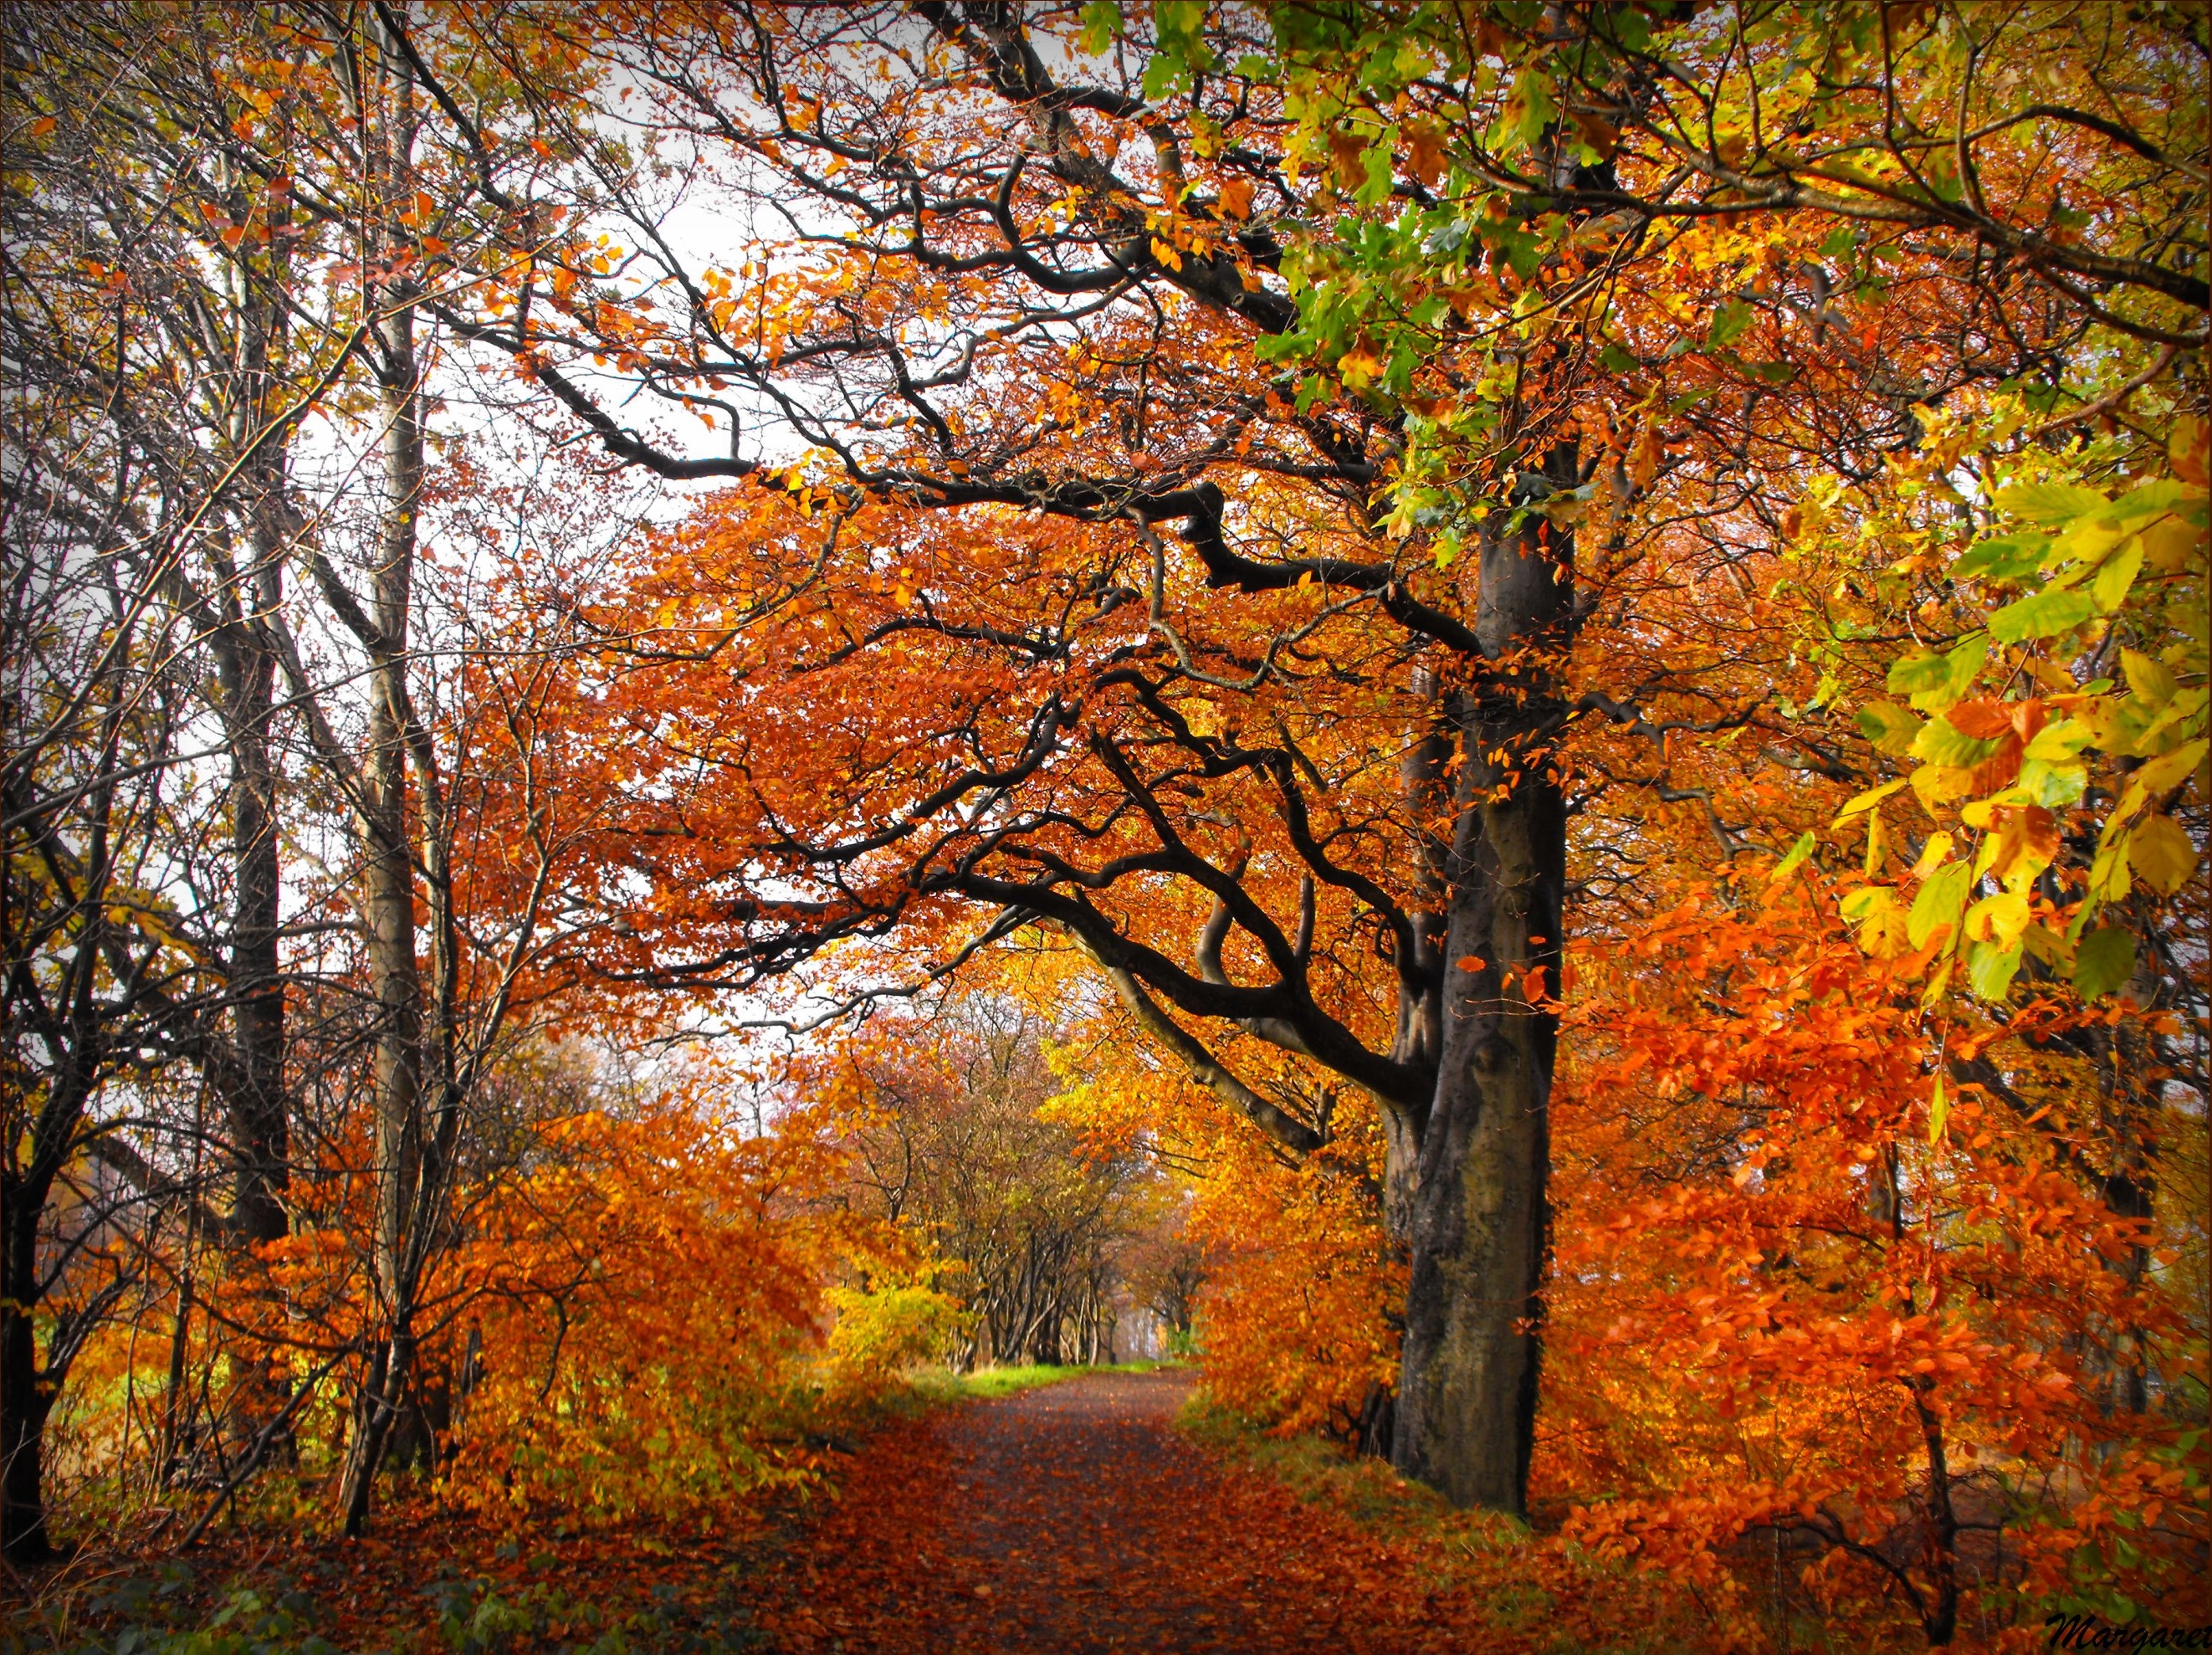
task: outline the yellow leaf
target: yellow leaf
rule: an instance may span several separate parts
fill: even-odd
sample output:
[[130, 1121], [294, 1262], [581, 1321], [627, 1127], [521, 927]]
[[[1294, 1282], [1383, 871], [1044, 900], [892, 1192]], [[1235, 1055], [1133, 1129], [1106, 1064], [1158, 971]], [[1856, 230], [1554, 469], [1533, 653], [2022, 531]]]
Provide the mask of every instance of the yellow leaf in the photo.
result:
[[2172, 817], [2154, 816], [2138, 824], [2128, 837], [2127, 861], [2146, 884], [2167, 895], [2182, 888], [2196, 868], [2199, 855], [2185, 830]]
[[1925, 764], [1916, 770], [1911, 778], [1913, 791], [1931, 814], [1942, 804], [1964, 796], [1972, 790], [1973, 772], [1971, 768]]
[[1884, 799], [1907, 785], [1907, 778], [1899, 778], [1869, 789], [1856, 795], [1844, 805], [1835, 818], [1837, 825], [1863, 811], [1870, 810]]
[[1911, 951], [1908, 931], [1909, 916], [1905, 910], [1893, 905], [1870, 917], [1860, 932], [1860, 945], [1871, 958], [1882, 960], [1895, 958]]
[[2208, 447], [2212, 446], [2212, 426], [2197, 416], [2183, 416], [2176, 420], [2169, 447], [2169, 455], [2179, 475], [2185, 481], [2202, 486], [2208, 482]]
[[2057, 847], [2057, 823], [2050, 812], [2036, 806], [2008, 808], [1996, 832], [1985, 840], [1982, 855], [1978, 859], [1978, 871], [1993, 871], [2009, 888], [2024, 895], [2027, 885], [2054, 859]]
[[1920, 1003], [1923, 1008], [1933, 1006], [1941, 1001], [1948, 989], [1956, 964], [1956, 955], [1947, 953], [1939, 962], [1922, 992]]
[[1353, 350], [1339, 360], [1338, 368], [1345, 384], [1352, 390], [1360, 390], [1381, 374], [1383, 364], [1372, 355], [1363, 350]]
[[2205, 538], [2203, 532], [2175, 516], [2168, 516], [2146, 528], [2141, 537], [2150, 565], [2161, 574], [2177, 574], [2203, 568], [2205, 552]]
[[2096, 903], [2110, 903], [2124, 899], [2131, 887], [2127, 841], [2101, 848], [2094, 859], [2088, 878], [2088, 895]]
[[1947, 831], [1939, 831], [1929, 837], [1923, 852], [1911, 870], [1914, 878], [1924, 879], [1948, 857], [1953, 843], [1953, 836]]
[[2100, 608], [2108, 613], [2118, 609], [2126, 598], [2142, 566], [2145, 553], [2139, 537], [2100, 569], [2092, 585], [2092, 596]]
[[2008, 951], [2018, 941], [2029, 922], [2030, 912], [2026, 897], [2008, 891], [1978, 901], [1967, 912], [1964, 923], [1965, 934], [1971, 940], [1993, 941]]
[[2136, 695], [2153, 708], [2162, 708], [2175, 694], [2179, 685], [2172, 670], [2158, 660], [2132, 649], [2122, 649], [2122, 664], [2126, 680]]
[[2201, 739], [2146, 763], [2135, 775], [2130, 791], [2134, 791], [2134, 785], [2140, 785], [2144, 799], [2156, 799], [2183, 781], [2207, 753], [2209, 742]]
[[1885, 820], [1878, 812], [1869, 814], [1868, 840], [1863, 867], [1867, 875], [1871, 878], [1879, 874], [1887, 860], [1889, 845], [1889, 836]]

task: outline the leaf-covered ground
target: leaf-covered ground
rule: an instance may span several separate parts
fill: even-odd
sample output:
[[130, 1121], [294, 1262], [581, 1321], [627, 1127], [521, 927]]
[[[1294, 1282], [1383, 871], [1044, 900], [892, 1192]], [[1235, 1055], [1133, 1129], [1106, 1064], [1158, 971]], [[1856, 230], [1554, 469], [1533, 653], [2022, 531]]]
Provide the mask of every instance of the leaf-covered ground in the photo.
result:
[[496, 1655], [527, 1651], [555, 1655], [1060, 1655], [1060, 1652], [1330, 1652], [1332, 1655], [1413, 1655], [1417, 1652], [1653, 1652], [1690, 1645], [1631, 1578], [1549, 1573], [1511, 1525], [1444, 1510], [1373, 1461], [1349, 1463], [1313, 1441], [1261, 1441], [1218, 1409], [1185, 1410], [1194, 1380], [1187, 1372], [1001, 1370], [924, 1385], [855, 1444], [836, 1441], [811, 1489], [733, 1505], [682, 1523], [535, 1524], [502, 1532], [459, 1513], [397, 1503], [360, 1542], [279, 1523], [223, 1529], [183, 1560], [158, 1545], [81, 1556], [29, 1586], [37, 1607], [0, 1615], [0, 1654], [106, 1655], [120, 1647], [156, 1655]]
[[843, 1480], [838, 1502], [811, 1524], [769, 1577], [761, 1623], [785, 1655], [835, 1652], [1408, 1652], [1494, 1646], [1474, 1603], [1424, 1585], [1408, 1555], [1328, 1507], [1302, 1503], [1279, 1479], [1200, 1448], [1172, 1427], [1189, 1378], [1167, 1372], [1093, 1376], [909, 1421], [872, 1438]]

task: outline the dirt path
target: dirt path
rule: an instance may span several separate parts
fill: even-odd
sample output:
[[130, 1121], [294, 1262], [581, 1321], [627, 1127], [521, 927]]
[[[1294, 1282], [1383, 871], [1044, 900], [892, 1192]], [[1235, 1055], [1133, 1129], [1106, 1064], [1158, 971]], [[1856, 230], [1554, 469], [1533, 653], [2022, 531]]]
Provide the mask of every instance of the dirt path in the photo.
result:
[[1018, 1396], [948, 1409], [872, 1439], [845, 1482], [839, 1505], [813, 1524], [775, 1582], [766, 1625], [784, 1655], [830, 1652], [1398, 1652], [1461, 1650], [1477, 1646], [1444, 1623], [1456, 1618], [1408, 1578], [1403, 1561], [1342, 1520], [1299, 1503], [1272, 1476], [1222, 1463], [1175, 1433], [1170, 1422], [1188, 1387], [1183, 1375], [1088, 1376]]

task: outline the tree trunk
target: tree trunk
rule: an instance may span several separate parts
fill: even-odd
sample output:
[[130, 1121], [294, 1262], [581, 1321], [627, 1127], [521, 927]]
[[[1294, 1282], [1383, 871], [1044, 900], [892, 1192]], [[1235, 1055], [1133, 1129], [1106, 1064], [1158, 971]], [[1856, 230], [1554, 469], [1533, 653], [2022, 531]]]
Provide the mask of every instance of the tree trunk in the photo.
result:
[[[421, 1238], [414, 1233], [422, 1167], [422, 1004], [416, 950], [416, 894], [408, 795], [408, 636], [424, 455], [414, 311], [397, 287], [386, 290], [389, 311], [377, 329], [385, 493], [373, 598], [374, 636], [368, 741], [363, 762], [360, 832], [367, 862], [368, 961], [380, 1019], [374, 1073], [376, 1194], [374, 1271], [386, 1328], [357, 1399], [339, 1495], [343, 1530], [356, 1536], [367, 1521], [373, 1485], [408, 1381]], [[394, 198], [411, 149], [411, 132], [403, 130], [386, 136]], [[395, 109], [406, 109], [406, 78], [396, 73]]]
[[212, 641], [218, 666], [230, 767], [229, 799], [234, 888], [228, 982], [237, 1062], [227, 1089], [234, 1169], [233, 1216], [247, 1243], [273, 1242], [287, 1234], [288, 1112], [284, 1086], [285, 1007], [279, 959], [281, 880], [272, 727], [279, 660], [268, 620], [283, 605], [282, 563], [288, 548], [288, 442], [262, 443], [265, 425], [277, 412], [276, 382], [287, 365], [288, 311], [283, 235], [277, 233], [265, 268], [242, 262], [236, 269], [240, 372], [230, 441], [238, 453], [253, 454], [240, 480], [250, 491], [244, 564], [216, 595], [224, 625]]
[[[1547, 1238], [1548, 1110], [1557, 1025], [1545, 1004], [1558, 993], [1565, 885], [1565, 803], [1544, 750], [1559, 719], [1542, 654], [1564, 645], [1571, 611], [1571, 544], [1537, 518], [1522, 531], [1485, 539], [1476, 630], [1491, 666], [1453, 698], [1460, 744], [1443, 970], [1443, 1026], [1437, 1090], [1425, 1119], [1401, 1118], [1386, 1141], [1393, 1220], [1410, 1260], [1400, 1388], [1393, 1407], [1392, 1461], [1401, 1472], [1439, 1489], [1452, 1501], [1524, 1516], [1539, 1378], [1540, 1294]], [[1555, 482], [1572, 483], [1574, 455], [1561, 450], [1547, 467]], [[1540, 500], [1548, 485], [1532, 478], [1517, 493]]]
[[[1547, 1220], [1548, 1102], [1556, 1043], [1553, 1019], [1527, 1003], [1531, 970], [1553, 989], [1563, 878], [1563, 815], [1556, 788], [1526, 778], [1506, 800], [1478, 804], [1462, 818], [1457, 858], [1472, 871], [1455, 891], [1448, 946], [1451, 959], [1482, 958], [1482, 969], [1447, 968], [1449, 1012], [1436, 1099], [1423, 1134], [1411, 1192], [1409, 1279], [1400, 1394], [1396, 1401], [1392, 1458], [1401, 1471], [1437, 1488], [1455, 1502], [1522, 1514], [1537, 1390], [1539, 1297]], [[1486, 791], [1491, 767], [1468, 764], [1468, 786]]]
[[4, 1238], [4, 1260], [0, 1260], [0, 1554], [12, 1562], [35, 1561], [51, 1555], [43, 1500], [43, 1432], [52, 1396], [40, 1367], [32, 1309], [38, 1299], [37, 1223], [45, 1203], [19, 1187], [10, 1190], [1, 1238]]
[[[289, 1158], [287, 1102], [284, 1091], [285, 1012], [279, 958], [281, 877], [276, 831], [276, 773], [269, 739], [277, 663], [258, 628], [249, 622], [238, 626], [233, 648], [225, 650], [226, 703], [232, 771], [230, 803], [235, 892], [229, 970], [238, 1071], [228, 1100], [234, 1167], [233, 1214], [245, 1239], [257, 1243], [281, 1239], [289, 1229], [285, 1203]], [[264, 599], [275, 582], [283, 539], [267, 520], [275, 505], [264, 500], [252, 545], [258, 567], [248, 574], [249, 589]]]
[[[340, 1495], [347, 1533], [356, 1535], [366, 1518], [368, 1494], [404, 1374], [411, 1285], [406, 1264], [420, 1159], [421, 994], [416, 952], [415, 892], [408, 827], [404, 706], [405, 639], [414, 549], [414, 515], [421, 475], [422, 444], [415, 417], [410, 328], [404, 311], [386, 327], [397, 335], [407, 372], [396, 387], [387, 384], [386, 436], [387, 498], [382, 563], [376, 581], [376, 620], [384, 646], [374, 678], [362, 812], [368, 867], [368, 960], [380, 1020], [374, 1075], [376, 1194], [374, 1271], [391, 1332], [362, 1391]], [[388, 382], [398, 369], [387, 360]]]

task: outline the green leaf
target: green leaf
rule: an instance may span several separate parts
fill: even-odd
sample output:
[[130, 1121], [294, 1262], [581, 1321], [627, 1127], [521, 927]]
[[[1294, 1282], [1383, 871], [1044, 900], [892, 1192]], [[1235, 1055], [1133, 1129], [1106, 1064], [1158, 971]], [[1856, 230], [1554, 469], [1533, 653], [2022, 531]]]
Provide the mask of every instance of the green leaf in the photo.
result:
[[1601, 354], [1601, 362], [1608, 371], [1616, 374], [1624, 374], [1632, 371], [1638, 365], [1637, 359], [1619, 343], [1608, 341]]
[[1706, 343], [1710, 348], [1725, 348], [1747, 332], [1756, 319], [1756, 313], [1751, 306], [1738, 299], [1731, 298], [1722, 304], [1715, 313], [1709, 327]]
[[2078, 591], [2045, 589], [2004, 606], [1990, 616], [1990, 633], [1999, 642], [2015, 642], [2063, 634], [2094, 617], [2098, 605], [2090, 595]]
[[2083, 938], [2077, 951], [2070, 979], [2085, 1000], [2096, 1000], [2126, 983], [2133, 974], [2136, 948], [2134, 938], [2128, 931], [2117, 928], [2102, 928]]
[[1940, 1069], [1934, 1075], [1929, 1104], [1929, 1141], [1932, 1147], [1941, 1141], [1948, 1119], [1948, 1102], [1942, 1074]]
[[1984, 940], [1971, 945], [1969, 951], [1968, 978], [1971, 988], [1977, 996], [1987, 1001], [1999, 1001], [2004, 997], [2021, 964], [2021, 949], [2017, 944], [2008, 949], [1995, 940]]
[[1908, 916], [1907, 937], [1913, 948], [1923, 948], [1936, 934], [1948, 927], [1954, 932], [1972, 881], [1972, 869], [1965, 861], [1947, 863], [1929, 877], [1916, 897]]
[[1092, 56], [1103, 55], [1123, 30], [1123, 21], [1120, 5], [1113, 0], [1092, 0], [1082, 10], [1083, 32], [1082, 40], [1084, 50]]
[[[1557, 115], [1557, 107], [1550, 79], [1539, 70], [1525, 70], [1517, 76], [1511, 97], [1521, 103], [1516, 133], [1524, 148], [1536, 145]], [[1509, 101], [1508, 115], [1513, 112]]]
[[1950, 650], [1941, 654], [1924, 651], [1899, 660], [1889, 669], [1886, 685], [1891, 692], [1908, 694], [1911, 707], [1925, 712], [1938, 712], [1960, 701], [1972, 686], [1987, 655], [1988, 636], [1978, 632], [1969, 635]]
[[1808, 830], [1801, 835], [1770, 876], [1770, 882], [1778, 882], [1804, 863], [1811, 855], [1816, 843], [1814, 833]]
[[2014, 484], [1997, 492], [1994, 502], [1999, 509], [2032, 522], [2051, 524], [2067, 522], [2107, 509], [2112, 503], [2104, 494], [2079, 485], [2047, 482]]
[[1923, 726], [1911, 745], [1911, 754], [1927, 762], [1953, 768], [1972, 767], [1996, 751], [2000, 740], [1973, 738], [1964, 733], [1946, 719], [1939, 716]]
[[2078, 720], [2063, 719], [2044, 727], [2025, 746], [2023, 758], [2057, 764], [2070, 762], [2096, 738], [2094, 729]]
[[2033, 804], [2048, 809], [2057, 809], [2078, 800], [2087, 790], [2087, 770], [2081, 764], [2026, 758], [2013, 787], [2002, 796], [2006, 801]]
[[1880, 751], [1893, 756], [1907, 754], [1923, 722], [1909, 711], [1891, 703], [1872, 703], [1857, 713], [1856, 721], [1863, 736]]
[[1996, 583], [2021, 585], [2038, 574], [2052, 544], [2047, 535], [2024, 532], [1978, 541], [1952, 565], [1948, 574], [1954, 581], [1977, 579]]
[[2156, 478], [2147, 480], [2112, 503], [2112, 515], [2130, 521], [2194, 504], [2201, 507], [2203, 493], [2173, 478]]

